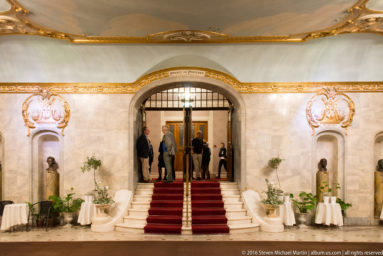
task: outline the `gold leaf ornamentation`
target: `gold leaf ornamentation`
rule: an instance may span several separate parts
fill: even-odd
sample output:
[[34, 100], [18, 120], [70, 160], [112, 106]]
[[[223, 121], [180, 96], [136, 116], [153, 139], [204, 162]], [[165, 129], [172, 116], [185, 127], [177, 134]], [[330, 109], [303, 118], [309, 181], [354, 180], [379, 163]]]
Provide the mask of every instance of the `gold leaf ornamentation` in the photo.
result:
[[39, 127], [55, 127], [61, 130], [64, 137], [64, 130], [67, 126], [70, 118], [70, 106], [67, 100], [63, 97], [46, 89], [40, 89], [39, 92], [33, 94], [27, 98], [24, 102], [22, 106], [22, 115], [25, 125], [28, 130], [28, 137], [30, 134], [30, 130]]
[[343, 93], [338, 91], [332, 87], [327, 88], [323, 88], [308, 101], [306, 108], [306, 117], [309, 124], [313, 131], [313, 136], [315, 133], [315, 129], [323, 125], [334, 126], [339, 126], [345, 129], [345, 133], [347, 136], [347, 130], [352, 123], [355, 112], [355, 105], [351, 98], [347, 95]]

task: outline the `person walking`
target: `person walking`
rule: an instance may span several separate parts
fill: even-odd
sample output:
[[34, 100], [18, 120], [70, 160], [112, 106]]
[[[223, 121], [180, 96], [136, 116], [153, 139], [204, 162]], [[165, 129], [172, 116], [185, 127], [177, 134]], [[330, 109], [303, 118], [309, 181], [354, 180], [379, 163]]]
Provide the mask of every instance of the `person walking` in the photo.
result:
[[136, 146], [137, 150], [137, 156], [141, 164], [141, 171], [143, 182], [150, 182], [149, 165], [149, 159], [150, 149], [148, 137], [150, 130], [146, 127], [143, 128], [143, 133], [137, 140]]
[[227, 156], [227, 151], [224, 143], [221, 143], [219, 153], [219, 158], [220, 158], [218, 170], [218, 174], [217, 178], [220, 178], [221, 173], [221, 169], [223, 165], [227, 173], [227, 164], [226, 160]]
[[211, 156], [211, 151], [207, 142], [206, 141], [203, 145], [202, 162], [202, 179], [206, 179], [210, 180], [210, 176], [209, 167]]
[[202, 131], [198, 130], [200, 131], [197, 131], [197, 137], [192, 140], [192, 156], [194, 169], [197, 180], [201, 180], [201, 172], [202, 160], [203, 142], [202, 135]]
[[172, 157], [176, 155], [177, 150], [176, 141], [173, 134], [169, 131], [169, 127], [167, 125], [163, 125], [165, 126], [162, 126], [163, 138], [163, 159], [164, 161], [167, 174], [166, 173], [167, 180], [165, 181], [169, 183], [173, 181], [173, 174], [172, 176], [173, 170]]

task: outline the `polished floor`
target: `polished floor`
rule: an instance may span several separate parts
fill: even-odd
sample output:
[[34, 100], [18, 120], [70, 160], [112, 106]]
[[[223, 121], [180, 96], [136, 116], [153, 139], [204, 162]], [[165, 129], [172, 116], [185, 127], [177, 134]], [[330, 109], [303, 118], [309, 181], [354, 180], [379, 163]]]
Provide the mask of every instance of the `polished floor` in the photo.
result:
[[305, 229], [299, 229], [295, 227], [286, 229], [283, 233], [268, 233], [259, 231], [255, 231], [248, 233], [240, 233], [216, 235], [171, 235], [139, 234], [120, 232], [116, 231], [104, 233], [96, 233], [91, 231], [89, 227], [77, 227], [68, 228], [52, 228], [47, 231], [43, 230], [33, 230], [28, 232], [24, 231], [10, 232], [2, 232], [0, 235], [0, 242], [21, 242], [78, 241], [280, 241], [323, 242], [364, 242], [383, 243], [383, 226], [347, 226], [339, 228], [325, 227], [316, 228], [312, 227]]

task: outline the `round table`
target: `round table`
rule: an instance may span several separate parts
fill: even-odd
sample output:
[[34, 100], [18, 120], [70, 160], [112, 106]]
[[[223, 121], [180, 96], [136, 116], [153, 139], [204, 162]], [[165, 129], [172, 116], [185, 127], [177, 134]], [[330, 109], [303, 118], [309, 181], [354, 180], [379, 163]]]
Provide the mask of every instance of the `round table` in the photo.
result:
[[13, 227], [19, 225], [26, 225], [28, 222], [28, 215], [29, 209], [27, 205], [28, 204], [23, 203], [19, 204], [11, 204], [5, 205], [3, 214], [2, 219], [0, 231], [5, 231], [9, 230]]
[[316, 210], [315, 223], [318, 224], [332, 225], [343, 226], [343, 218], [341, 209], [340, 205], [336, 202], [336, 197], [331, 197], [331, 202], [329, 202], [329, 197], [324, 196], [324, 202], [322, 202], [318, 203]]

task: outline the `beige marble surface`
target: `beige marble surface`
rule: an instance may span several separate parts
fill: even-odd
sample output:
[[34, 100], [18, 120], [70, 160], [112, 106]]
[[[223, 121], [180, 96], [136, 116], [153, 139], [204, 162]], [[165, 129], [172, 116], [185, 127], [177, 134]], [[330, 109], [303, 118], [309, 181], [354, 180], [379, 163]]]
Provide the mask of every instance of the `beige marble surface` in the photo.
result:
[[310, 228], [302, 230], [295, 227], [288, 229], [281, 233], [271, 233], [256, 231], [250, 233], [228, 234], [206, 235], [179, 235], [147, 234], [137, 234], [114, 231], [105, 233], [97, 233], [93, 232], [87, 227], [57, 228], [46, 230], [34, 230], [27, 232], [2, 233], [0, 236], [0, 242], [42, 241], [144, 241], [233, 241], [301, 241], [310, 242], [308, 241], [323, 242], [383, 242], [383, 228], [379, 226], [359, 226], [357, 227], [327, 228]]
[[[240, 177], [246, 187], [260, 191], [265, 189], [265, 178], [276, 180], [275, 173], [267, 167], [267, 162], [271, 157], [279, 156], [284, 159], [278, 171], [283, 191], [296, 194], [303, 191], [311, 192], [315, 190], [315, 173], [317, 169], [316, 139], [307, 123], [305, 115], [306, 103], [312, 94], [241, 94], [245, 104], [245, 116], [241, 118], [245, 129], [243, 150], [235, 152], [242, 154], [247, 160], [241, 167], [245, 176]], [[80, 169], [86, 156], [94, 154], [104, 162], [97, 179], [111, 187], [111, 193], [122, 188], [129, 188], [129, 182], [136, 170], [130, 165], [133, 161], [131, 153], [135, 144], [129, 136], [129, 123], [132, 117], [128, 115], [132, 95], [64, 95], [70, 104], [72, 116], [63, 138], [63, 161], [60, 162], [60, 185], [61, 193], [68, 192], [72, 186], [80, 197], [93, 189], [92, 173], [83, 174]], [[380, 93], [362, 94], [354, 93], [348, 95], [355, 101], [356, 109], [355, 118], [347, 136], [343, 135], [344, 141], [344, 180], [342, 186], [345, 201], [354, 204], [347, 212], [347, 224], [368, 224], [373, 222], [374, 196], [373, 186], [376, 154], [374, 148], [375, 136], [382, 131], [383, 106]], [[30, 200], [32, 188], [30, 158], [32, 153], [31, 138], [26, 136], [27, 132], [20, 113], [21, 105], [28, 95], [22, 94], [1, 94], [0, 99], [0, 130], [3, 136], [4, 161], [3, 168], [4, 199], [10, 199], [16, 202], [24, 202]]]

